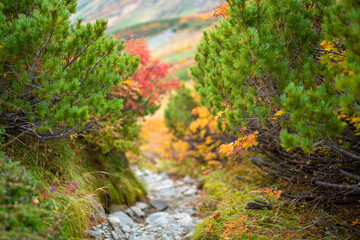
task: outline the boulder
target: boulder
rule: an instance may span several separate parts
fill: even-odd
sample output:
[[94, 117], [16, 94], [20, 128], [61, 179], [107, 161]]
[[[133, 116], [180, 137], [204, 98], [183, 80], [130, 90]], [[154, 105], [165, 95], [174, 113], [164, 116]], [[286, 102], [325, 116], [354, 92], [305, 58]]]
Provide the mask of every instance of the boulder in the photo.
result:
[[104, 218], [106, 218], [105, 211], [102, 205], [95, 199], [91, 196], [89, 197], [90, 199], [91, 205], [93, 206], [92, 211], [92, 219], [95, 220], [100, 220]]
[[151, 206], [159, 211], [163, 211], [168, 208], [168, 206], [165, 202], [161, 200], [156, 200], [158, 201], [154, 201], [150, 202], [150, 206]]
[[118, 211], [118, 212], [113, 213], [108, 216], [108, 220], [113, 227], [114, 227], [114, 225], [119, 228], [121, 228], [126, 225], [134, 226], [134, 221], [127, 215], [123, 212], [122, 211]]

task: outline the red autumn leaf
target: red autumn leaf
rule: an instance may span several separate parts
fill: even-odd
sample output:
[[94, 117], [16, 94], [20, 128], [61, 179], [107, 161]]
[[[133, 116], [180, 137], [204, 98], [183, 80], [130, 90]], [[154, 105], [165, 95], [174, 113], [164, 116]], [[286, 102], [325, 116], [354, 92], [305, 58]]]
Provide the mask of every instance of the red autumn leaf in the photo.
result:
[[214, 219], [218, 219], [221, 215], [222, 214], [218, 213], [213, 216]]
[[146, 105], [158, 105], [160, 102], [161, 96], [181, 86], [180, 82], [171, 77], [168, 71], [173, 67], [171, 64], [165, 63], [158, 59], [153, 59], [151, 56], [151, 52], [146, 43], [146, 39], [134, 39], [126, 41], [126, 46], [125, 51], [134, 56], [140, 56], [140, 67], [134, 75], [128, 80], [124, 82], [123, 86], [115, 87], [114, 96], [120, 97], [126, 99], [125, 107], [130, 109], [143, 111], [142, 103], [138, 103], [138, 93], [143, 99], [147, 99]]

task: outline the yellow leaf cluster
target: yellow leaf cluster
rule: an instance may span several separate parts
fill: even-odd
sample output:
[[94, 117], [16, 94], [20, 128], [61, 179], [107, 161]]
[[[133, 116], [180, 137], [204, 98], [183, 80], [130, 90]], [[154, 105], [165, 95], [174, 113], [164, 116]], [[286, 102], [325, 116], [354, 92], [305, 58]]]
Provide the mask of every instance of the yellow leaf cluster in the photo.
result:
[[206, 132], [206, 129], [204, 133], [203, 130], [207, 127], [209, 127], [211, 131], [216, 131], [216, 127], [217, 125], [215, 120], [212, 116], [204, 106], [200, 106], [193, 109], [191, 113], [192, 115], [197, 116], [197, 119], [190, 124], [189, 129], [192, 133], [196, 133], [199, 129], [201, 132], [200, 131], [201, 139], [202, 137], [203, 139]]
[[352, 124], [355, 128], [355, 135], [360, 135], [360, 117], [356, 115], [347, 115], [340, 111], [335, 113], [337, 117], [339, 120], [348, 122]]
[[339, 41], [334, 40], [332, 41], [323, 41], [320, 43], [321, 51], [322, 55], [320, 56], [320, 60], [322, 64], [327, 66], [329, 69], [334, 68], [339, 68], [339, 70], [343, 73], [349, 73], [348, 69], [347, 71], [346, 60], [348, 51], [346, 50], [340, 49], [339, 46], [341, 45]]
[[240, 138], [234, 142], [228, 143], [230, 144], [225, 144], [221, 145], [219, 149], [219, 153], [223, 153], [227, 156], [234, 154], [243, 149], [247, 150], [250, 147], [259, 145], [256, 139], [256, 138], [258, 134], [258, 130], [253, 133], [248, 135], [241, 138]]

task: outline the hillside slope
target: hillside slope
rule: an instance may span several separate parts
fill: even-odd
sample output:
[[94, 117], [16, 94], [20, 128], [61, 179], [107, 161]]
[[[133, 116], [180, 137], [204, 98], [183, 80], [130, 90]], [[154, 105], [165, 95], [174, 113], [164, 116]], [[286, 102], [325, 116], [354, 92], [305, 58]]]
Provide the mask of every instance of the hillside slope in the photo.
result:
[[82, 17], [84, 22], [92, 22], [99, 18], [109, 18], [108, 29], [108, 33], [114, 33], [123, 28], [137, 24], [155, 20], [178, 17], [199, 13], [210, 12], [218, 4], [219, 0], [170, 0], [172, 1], [164, 0], [78, 0], [78, 10], [74, 18]]

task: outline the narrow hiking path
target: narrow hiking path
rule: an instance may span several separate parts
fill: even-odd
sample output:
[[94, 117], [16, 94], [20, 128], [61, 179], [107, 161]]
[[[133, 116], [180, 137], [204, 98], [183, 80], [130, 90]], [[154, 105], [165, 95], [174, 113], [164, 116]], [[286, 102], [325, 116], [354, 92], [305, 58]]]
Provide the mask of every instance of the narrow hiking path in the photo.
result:
[[129, 208], [122, 206], [122, 211], [116, 211], [120, 209], [114, 208], [112, 213], [105, 219], [108, 221], [93, 227], [94, 228], [86, 233], [93, 239], [104, 239], [108, 240], [113, 239], [118, 240], [122, 239], [131, 240], [173, 240], [190, 239], [194, 232], [193, 231], [197, 224], [202, 221], [200, 217], [196, 215], [196, 209], [201, 204], [203, 195], [197, 188], [198, 181], [189, 177], [178, 180], [173, 180], [165, 173], [157, 174], [150, 171], [137, 169], [135, 173], [147, 186], [149, 192], [148, 197], [149, 201], [145, 202], [139, 202]]

